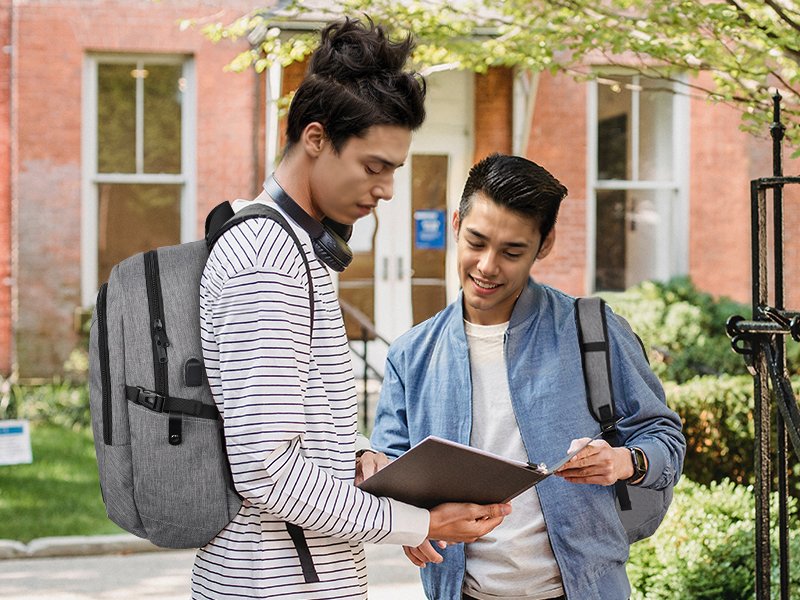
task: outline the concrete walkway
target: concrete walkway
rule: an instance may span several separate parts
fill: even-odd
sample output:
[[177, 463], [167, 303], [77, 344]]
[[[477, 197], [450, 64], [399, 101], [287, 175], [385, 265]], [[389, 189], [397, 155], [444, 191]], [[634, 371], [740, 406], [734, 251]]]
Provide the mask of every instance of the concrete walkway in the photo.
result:
[[[93, 538], [51, 538], [34, 542], [26, 546], [13, 542], [0, 542], [0, 555], [10, 556], [13, 544], [17, 553], [27, 551], [26, 558], [6, 558], [0, 561], [0, 598], [11, 600], [187, 600], [189, 596], [189, 583], [194, 554], [193, 550], [165, 551], [152, 551], [148, 544], [131, 535]], [[405, 557], [399, 547], [367, 545], [370, 600], [425, 600], [419, 580], [418, 571]], [[105, 552], [100, 555], [80, 555], [98, 551]]]

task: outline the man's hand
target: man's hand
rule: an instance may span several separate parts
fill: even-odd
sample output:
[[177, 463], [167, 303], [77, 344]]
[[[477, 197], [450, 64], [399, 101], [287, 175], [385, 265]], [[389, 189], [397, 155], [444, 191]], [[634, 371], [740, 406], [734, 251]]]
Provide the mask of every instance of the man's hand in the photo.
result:
[[430, 510], [429, 538], [453, 543], [466, 542], [472, 542], [491, 531], [503, 521], [504, 517], [511, 513], [512, 509], [510, 504], [503, 504], [481, 505], [469, 503], [443, 503]]
[[[604, 440], [595, 440], [590, 443], [559, 470], [555, 474], [573, 483], [608, 485], [612, 485], [621, 479], [627, 479], [632, 476], [634, 471], [630, 453], [626, 447], [613, 448]], [[586, 442], [588, 438], [581, 438], [572, 441], [568, 453], [581, 444]]]
[[371, 476], [384, 467], [391, 461], [385, 454], [371, 451], [367, 451], [362, 454], [356, 460], [355, 486], [359, 484]]
[[428, 562], [441, 563], [444, 559], [434, 548], [432, 541], [438, 548], [443, 549], [447, 547], [447, 543], [442, 541], [437, 541], [427, 540], [417, 547], [404, 546], [403, 549], [406, 556], [414, 565], [423, 569]]
[[422, 568], [429, 562], [440, 563], [444, 560], [441, 555], [435, 550], [434, 545], [440, 549], [446, 548], [449, 542], [455, 543], [462, 542], [472, 542], [494, 529], [512, 510], [510, 504], [479, 505], [468, 503], [444, 503], [430, 510], [429, 540], [416, 547], [403, 546], [403, 550], [408, 559], [417, 567]]

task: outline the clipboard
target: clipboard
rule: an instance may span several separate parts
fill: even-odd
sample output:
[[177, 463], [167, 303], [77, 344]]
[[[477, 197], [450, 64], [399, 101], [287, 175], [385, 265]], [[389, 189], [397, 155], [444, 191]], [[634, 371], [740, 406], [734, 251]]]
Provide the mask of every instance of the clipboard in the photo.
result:
[[513, 460], [462, 444], [434, 436], [429, 436], [372, 476], [359, 484], [359, 488], [374, 495], [389, 497], [422, 508], [430, 509], [444, 502], [472, 502], [478, 504], [506, 503], [534, 486], [560, 468], [592, 441], [601, 437], [600, 433], [550, 466], [543, 463], [535, 464]]

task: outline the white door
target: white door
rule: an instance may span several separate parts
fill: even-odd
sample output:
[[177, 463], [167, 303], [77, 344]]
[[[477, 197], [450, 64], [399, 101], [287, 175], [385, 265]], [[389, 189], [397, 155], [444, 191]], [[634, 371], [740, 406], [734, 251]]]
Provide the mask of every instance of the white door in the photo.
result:
[[435, 314], [454, 298], [458, 288], [450, 223], [452, 212], [457, 209], [461, 192], [470, 166], [473, 146], [473, 77], [471, 73], [452, 71], [433, 74], [427, 78], [428, 90], [426, 101], [427, 118], [422, 128], [414, 134], [408, 160], [396, 176], [394, 200], [381, 204], [378, 213], [379, 225], [376, 248], [375, 292], [377, 329], [393, 340], [415, 324]]
[[[378, 334], [390, 341], [442, 308], [455, 297], [458, 287], [450, 223], [452, 212], [456, 209], [471, 162], [473, 147], [473, 73], [452, 71], [436, 73], [427, 77], [426, 122], [414, 135], [407, 162], [396, 173], [393, 200], [379, 203], [376, 215], [359, 220], [356, 224], [351, 242], [355, 257], [353, 265], [339, 276], [339, 293], [341, 298], [355, 306], [374, 323]], [[383, 370], [386, 349], [383, 343], [369, 343], [367, 350], [370, 363]], [[346, 317], [350, 339], [358, 337], [359, 325]], [[362, 366], [357, 358], [354, 362], [357, 374]]]

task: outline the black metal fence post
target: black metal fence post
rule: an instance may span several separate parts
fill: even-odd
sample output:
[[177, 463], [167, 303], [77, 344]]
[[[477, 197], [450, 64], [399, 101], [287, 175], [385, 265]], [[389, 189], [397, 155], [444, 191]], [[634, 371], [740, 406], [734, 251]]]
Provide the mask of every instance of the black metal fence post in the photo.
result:
[[[788, 506], [788, 464], [787, 449], [788, 441], [783, 418], [779, 410], [776, 416], [777, 438], [776, 436], [777, 454], [779, 514], [780, 600], [788, 600], [789, 578]], [[783, 263], [784, 259], [783, 224], [783, 186], [773, 189], [773, 245], [775, 289], [774, 305], [778, 312], [785, 310]], [[777, 91], [773, 99], [773, 122], [770, 128], [773, 150], [773, 177], [779, 178], [783, 176], [782, 157], [782, 142], [785, 132], [785, 126], [781, 123], [780, 104], [781, 96]], [[780, 332], [775, 339], [775, 360], [781, 375], [786, 375], [785, 338]]]
[[[785, 129], [780, 116], [780, 94], [774, 96], [774, 118], [770, 129], [773, 141], [773, 176], [751, 181], [752, 321], [733, 315], [726, 325], [735, 351], [743, 355], [754, 378], [755, 478], [755, 588], [757, 600], [769, 600], [771, 596], [770, 492], [772, 487], [771, 408], [776, 407], [776, 466], [778, 477], [777, 489], [779, 505], [778, 534], [780, 599], [790, 599], [788, 516], [788, 462], [789, 442], [793, 445], [795, 453], [800, 459], [800, 412], [787, 375], [785, 353], [786, 334], [800, 342], [800, 313], [785, 310], [784, 277], [783, 187], [800, 183], [800, 177], [783, 177], [781, 147]], [[768, 242], [767, 190], [772, 191], [772, 271], [774, 279], [772, 304], [769, 297], [768, 272], [769, 247]]]

